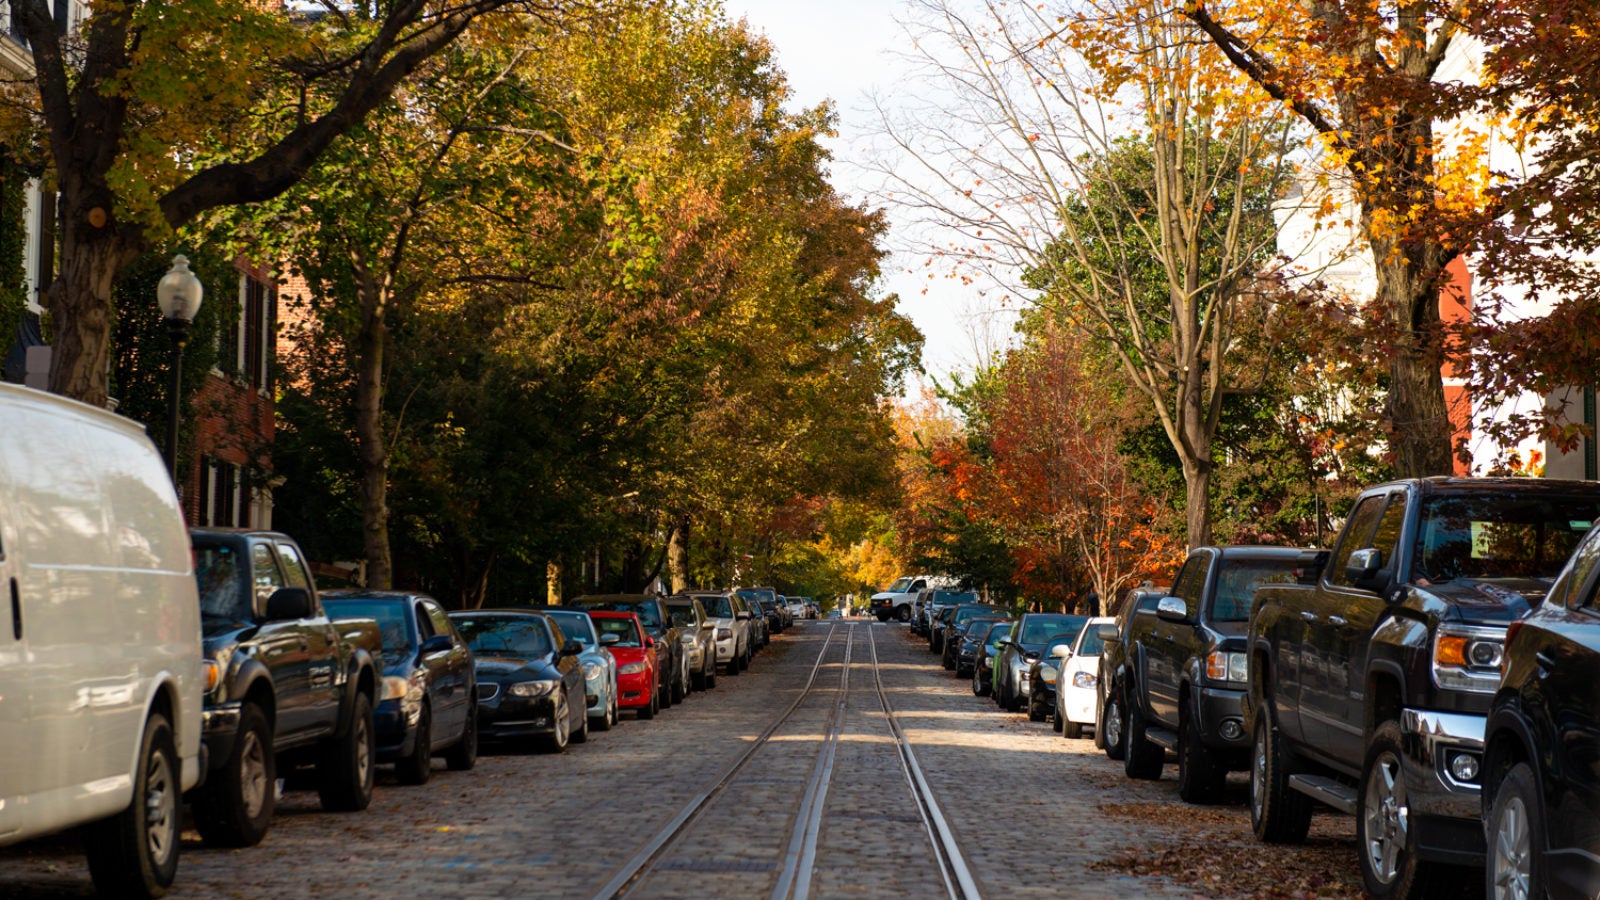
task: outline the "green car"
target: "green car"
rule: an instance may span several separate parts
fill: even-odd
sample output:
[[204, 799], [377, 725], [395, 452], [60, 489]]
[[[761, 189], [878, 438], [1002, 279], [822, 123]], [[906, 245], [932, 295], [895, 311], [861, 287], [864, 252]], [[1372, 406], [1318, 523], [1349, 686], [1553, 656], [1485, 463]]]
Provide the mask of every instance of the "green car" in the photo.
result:
[[1013, 620], [1003, 620], [988, 626], [975, 659], [973, 670], [973, 693], [978, 696], [989, 696], [992, 692], [994, 664], [1001, 652], [1000, 642], [1008, 638], [1015, 624]]

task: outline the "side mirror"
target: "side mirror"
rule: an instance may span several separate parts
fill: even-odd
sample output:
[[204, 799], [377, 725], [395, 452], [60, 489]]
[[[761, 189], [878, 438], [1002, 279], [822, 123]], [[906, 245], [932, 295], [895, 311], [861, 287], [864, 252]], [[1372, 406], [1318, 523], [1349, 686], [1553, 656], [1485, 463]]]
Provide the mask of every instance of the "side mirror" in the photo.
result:
[[1368, 580], [1382, 568], [1382, 552], [1375, 548], [1365, 548], [1354, 551], [1351, 555], [1346, 565], [1346, 575], [1351, 583], [1359, 586], [1363, 582]]
[[708, 619], [708, 620], [702, 622], [700, 626], [701, 630], [711, 630], [716, 628], [716, 623]]
[[1052, 658], [1065, 658], [1072, 655], [1072, 649], [1071, 645], [1065, 644], [1055, 646], [1052, 650], [1050, 654]]
[[1180, 623], [1188, 623], [1189, 615], [1186, 602], [1180, 598], [1172, 596], [1168, 596], [1159, 599], [1156, 612], [1159, 618], [1165, 621]]
[[600, 636], [600, 644], [603, 646], [611, 646], [620, 643], [620, 635], [613, 633], [607, 633]]
[[655, 647], [656, 642], [654, 638], [650, 636], [646, 636], [644, 639], [644, 647], [648, 649]]
[[747, 621], [753, 618], [752, 617], [751, 613], [744, 611], [736, 612], [735, 618], [740, 621]]
[[284, 587], [277, 590], [269, 597], [266, 609], [266, 620], [271, 621], [279, 621], [310, 618], [312, 614], [312, 604], [310, 592], [304, 588], [292, 587]]
[[581, 654], [583, 650], [583, 645], [577, 639], [568, 639], [562, 647], [561, 652], [561, 656], [575, 656]]
[[1096, 626], [1095, 635], [1102, 641], [1119, 639], [1120, 635], [1117, 626], [1110, 623], [1103, 623]]
[[422, 642], [418, 651], [418, 656], [428, 656], [433, 654], [447, 652], [453, 649], [454, 644], [450, 637], [445, 635], [435, 635]]

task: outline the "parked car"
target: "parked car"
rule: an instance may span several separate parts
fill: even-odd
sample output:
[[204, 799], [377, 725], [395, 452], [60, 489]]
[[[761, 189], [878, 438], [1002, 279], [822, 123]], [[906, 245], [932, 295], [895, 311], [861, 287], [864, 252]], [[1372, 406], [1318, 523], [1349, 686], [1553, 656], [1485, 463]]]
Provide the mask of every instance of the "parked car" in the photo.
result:
[[691, 685], [694, 690], [704, 691], [714, 686], [717, 674], [716, 663], [716, 643], [717, 625], [707, 614], [700, 601], [692, 596], [668, 597], [666, 604], [669, 615], [682, 632], [681, 639], [688, 650], [688, 663], [691, 676]]
[[649, 595], [582, 595], [566, 605], [589, 610], [608, 610], [633, 612], [637, 615], [646, 634], [654, 639], [652, 648], [657, 652], [662, 694], [659, 704], [661, 708], [668, 708], [683, 699], [691, 688], [687, 648], [681, 640], [681, 631], [671, 620], [660, 597]]
[[983, 649], [988, 639], [990, 627], [998, 623], [1009, 623], [1009, 617], [1001, 615], [975, 617], [969, 620], [958, 630], [959, 638], [955, 665], [953, 670], [956, 677], [967, 677], [971, 675], [980, 658]]
[[376, 621], [381, 638], [381, 689], [374, 715], [377, 761], [395, 764], [398, 780], [406, 784], [424, 784], [430, 779], [434, 755], [443, 755], [450, 770], [470, 770], [477, 759], [476, 683], [471, 652], [437, 601], [425, 594], [350, 590], [324, 592], [321, 598], [325, 610], [333, 620]]
[[941, 661], [945, 669], [954, 669], [956, 665], [956, 655], [959, 650], [959, 642], [951, 639], [953, 635], [973, 617], [1005, 615], [1006, 611], [998, 607], [982, 604], [964, 604], [954, 608], [944, 630], [944, 638], [941, 642]]
[[1485, 721], [1500, 680], [1506, 627], [1540, 602], [1573, 548], [1600, 515], [1600, 484], [1529, 478], [1497, 479], [1434, 478], [1398, 481], [1368, 489], [1358, 497], [1327, 560], [1306, 583], [1264, 586], [1256, 592], [1249, 629], [1249, 714], [1252, 718], [1252, 824], [1262, 841], [1297, 842], [1306, 835], [1313, 799], [1354, 815], [1364, 887], [1376, 897], [1408, 897], [1422, 886], [1461, 881], [1484, 862], [1480, 781]]
[[[1051, 640], [1037, 659], [1030, 665], [1029, 682], [1032, 687], [1025, 709], [1030, 721], [1042, 722], [1051, 717], [1057, 701], [1057, 684], [1061, 667], [1072, 654], [1072, 649], [1077, 637], [1069, 634], [1061, 634]], [[1061, 722], [1058, 717], [1053, 724], [1053, 731], [1061, 732]]]
[[1291, 548], [1231, 546], [1194, 548], [1174, 579], [1171, 595], [1159, 599], [1155, 616], [1138, 616], [1125, 637], [1124, 703], [1127, 719], [1123, 730], [1125, 771], [1131, 778], [1160, 778], [1167, 750], [1177, 753], [1179, 795], [1189, 803], [1215, 803], [1221, 798], [1227, 772], [1249, 769], [1250, 738], [1243, 711], [1247, 681], [1246, 635], [1252, 599], [1261, 586], [1296, 583], [1303, 564], [1303, 552]]
[[1124, 670], [1126, 666], [1125, 637], [1137, 615], [1154, 615], [1159, 600], [1168, 594], [1169, 588], [1146, 583], [1128, 592], [1119, 608], [1115, 626], [1105, 624], [1096, 626], [1102, 645], [1096, 681], [1097, 707], [1094, 743], [1103, 750], [1108, 758], [1119, 761], [1123, 759], [1124, 744], [1122, 739], [1126, 718], [1123, 697]]
[[992, 695], [994, 665], [1001, 649], [1001, 644], [1010, 633], [1013, 625], [1012, 620], [998, 620], [976, 619], [968, 627], [963, 640], [963, 654], [969, 643], [973, 646], [973, 660], [971, 668], [974, 695], [981, 696]]
[[742, 670], [748, 668], [751, 655], [751, 638], [750, 613], [741, 609], [738, 598], [727, 592], [693, 593], [715, 626], [715, 664], [723, 666], [725, 673], [735, 677]]
[[537, 739], [548, 752], [563, 752], [570, 742], [582, 743], [588, 739], [588, 715], [584, 701], [584, 675], [579, 659], [583, 649], [578, 640], [567, 638], [552, 618], [540, 612], [519, 610], [458, 611], [448, 614], [474, 654], [478, 693], [478, 731], [483, 740], [508, 742]]
[[318, 795], [325, 810], [360, 811], [370, 804], [376, 755], [374, 709], [379, 696], [381, 643], [377, 623], [369, 619], [334, 623], [323, 608], [299, 547], [291, 538], [278, 532], [199, 528], [190, 533], [209, 684], [202, 717], [210, 770], [202, 786], [190, 794], [197, 831], [212, 845], [239, 847], [257, 844], [269, 829], [274, 807], [276, 773], [303, 764], [315, 764]]
[[995, 666], [994, 679], [995, 700], [1002, 709], [1013, 711], [1021, 709], [1027, 702], [1031, 690], [1030, 673], [1031, 664], [1042, 656], [1043, 651], [1052, 638], [1061, 634], [1075, 635], [1083, 629], [1089, 617], [1080, 615], [1049, 613], [1030, 613], [1018, 619], [1012, 632], [1000, 645], [1001, 652]]
[[[1081, 737], [1085, 728], [1093, 732], [1097, 729], [1099, 661], [1104, 647], [1100, 625], [1115, 626], [1112, 617], [1096, 617], [1090, 619], [1072, 642], [1070, 655], [1058, 661], [1055, 686], [1052, 692], [1054, 729], [1070, 739]], [[1036, 680], [1034, 694], [1039, 694]]]
[[930, 622], [928, 638], [930, 652], [940, 654], [942, 659], [945, 642], [945, 633], [954, 612], [954, 607], [948, 606], [935, 612]]
[[766, 589], [746, 588], [738, 588], [734, 593], [743, 607], [751, 616], [750, 625], [752, 633], [752, 650], [759, 651], [770, 643], [771, 633], [768, 620], [760, 602]]
[[621, 708], [634, 710], [637, 719], [651, 719], [659, 712], [661, 696], [659, 658], [654, 651], [655, 639], [646, 634], [636, 615], [630, 612], [597, 610], [590, 615], [600, 635], [602, 644], [615, 658], [618, 665]]
[[[1504, 654], [1504, 674], [1487, 718], [1482, 778], [1482, 806], [1488, 849], [1485, 884], [1487, 897], [1586, 899], [1600, 896], [1600, 701], [1600, 600], [1596, 595], [1600, 564], [1600, 529], [1591, 529], [1555, 582], [1545, 600], [1527, 616], [1508, 625]], [[1472, 763], [1456, 756], [1440, 761], [1450, 772]]]
[[141, 427], [126, 418], [40, 391], [0, 383], [0, 583], [10, 586], [0, 643], [0, 846], [82, 825], [91, 878], [101, 894], [158, 897], [175, 882], [180, 852], [180, 794], [202, 778], [201, 698], [205, 685], [199, 606], [182, 510], [162, 460]]
[[583, 648], [579, 656], [579, 663], [584, 672], [586, 708], [590, 731], [606, 731], [611, 729], [619, 720], [618, 674], [615, 658], [600, 644], [600, 637], [586, 610], [555, 606], [539, 608], [554, 620], [565, 636], [579, 641]]
[[792, 621], [799, 620], [807, 618], [808, 608], [807, 598], [795, 596], [785, 596], [785, 602]]

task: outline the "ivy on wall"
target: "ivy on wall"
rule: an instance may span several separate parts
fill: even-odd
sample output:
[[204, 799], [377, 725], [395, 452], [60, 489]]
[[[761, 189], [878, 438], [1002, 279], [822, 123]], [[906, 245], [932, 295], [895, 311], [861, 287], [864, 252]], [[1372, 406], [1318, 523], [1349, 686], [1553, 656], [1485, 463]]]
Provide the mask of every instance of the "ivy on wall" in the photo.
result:
[[25, 195], [28, 173], [4, 148], [0, 148], [0, 352], [12, 342], [15, 328], [26, 308], [27, 298], [25, 263], [26, 239]]

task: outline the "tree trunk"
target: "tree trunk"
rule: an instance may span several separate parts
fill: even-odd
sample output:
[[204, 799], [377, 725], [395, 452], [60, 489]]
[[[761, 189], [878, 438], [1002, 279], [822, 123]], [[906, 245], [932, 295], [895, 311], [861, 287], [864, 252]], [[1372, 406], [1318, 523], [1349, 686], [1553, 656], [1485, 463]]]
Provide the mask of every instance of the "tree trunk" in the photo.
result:
[[367, 282], [359, 286], [362, 320], [356, 343], [356, 407], [355, 426], [360, 467], [364, 550], [368, 566], [366, 588], [388, 591], [392, 586], [392, 563], [388, 529], [387, 486], [388, 456], [383, 431], [382, 403], [387, 329], [385, 318], [388, 297], [382, 288], [363, 278]]
[[[102, 408], [107, 404], [110, 366], [111, 294], [116, 274], [129, 261], [114, 236], [81, 220], [63, 223], [62, 265], [55, 281], [49, 286], [47, 303], [52, 331], [50, 391]], [[157, 299], [152, 295], [148, 300], [153, 305]]]
[[486, 598], [488, 580], [498, 558], [498, 547], [491, 545], [482, 561], [473, 569], [470, 580], [464, 585], [462, 595], [462, 609], [481, 609]]
[[547, 592], [546, 601], [549, 605], [560, 605], [562, 601], [562, 582], [563, 570], [561, 560], [557, 558], [546, 562], [546, 588]]
[[1191, 550], [1211, 543], [1211, 519], [1209, 507], [1209, 491], [1212, 474], [1212, 463], [1208, 452], [1204, 458], [1184, 459], [1183, 466], [1186, 494], [1187, 547]]
[[[1385, 261], [1380, 250], [1377, 268], [1378, 300], [1381, 308], [1390, 310], [1396, 330], [1394, 349], [1390, 356], [1390, 383], [1387, 404], [1390, 438], [1395, 456], [1396, 473], [1401, 477], [1421, 477], [1454, 474], [1453, 428], [1444, 396], [1437, 278], [1432, 278], [1413, 261]], [[1419, 248], [1411, 252], [1425, 256], [1428, 250]]]
[[688, 590], [690, 586], [689, 571], [689, 547], [691, 523], [688, 515], [684, 512], [675, 518], [669, 539], [668, 550], [668, 564], [672, 592], [676, 594]]

